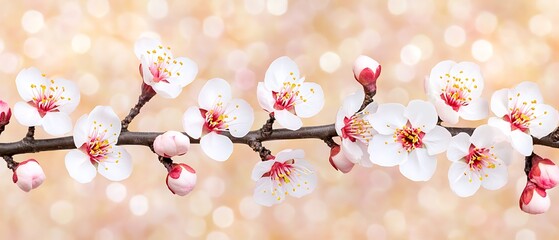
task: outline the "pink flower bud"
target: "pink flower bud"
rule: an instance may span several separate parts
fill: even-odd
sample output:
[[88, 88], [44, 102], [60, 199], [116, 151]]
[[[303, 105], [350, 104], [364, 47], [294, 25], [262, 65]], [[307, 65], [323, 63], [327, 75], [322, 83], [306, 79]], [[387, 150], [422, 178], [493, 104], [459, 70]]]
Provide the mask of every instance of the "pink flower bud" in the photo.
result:
[[381, 72], [381, 65], [375, 60], [367, 56], [361, 55], [354, 61], [353, 71], [355, 79], [362, 85], [370, 92], [376, 91], [376, 82]]
[[11, 116], [11, 110], [8, 104], [5, 102], [1, 100], [0, 101], [0, 126], [4, 126], [8, 124], [10, 120]]
[[179, 132], [175, 131], [168, 131], [163, 134], [158, 136], [155, 140], [153, 144], [155, 152], [160, 156], [167, 157], [167, 158], [184, 155], [189, 150], [190, 144], [190, 139], [185, 135]]
[[532, 167], [529, 173], [529, 179], [541, 188], [545, 189], [549, 189], [555, 187], [559, 181], [559, 167], [553, 163], [550, 159], [544, 159], [539, 156], [534, 155], [532, 162]]
[[187, 194], [193, 190], [195, 186], [197, 178], [196, 175], [195, 170], [189, 166], [181, 163], [182, 164], [173, 164], [172, 167], [167, 176], [166, 183], [170, 191], [174, 194], [178, 195], [183, 196]]
[[532, 214], [540, 214], [545, 212], [549, 209], [550, 205], [550, 199], [545, 190], [539, 187], [532, 182], [528, 181], [527, 185], [523, 191], [519, 201], [519, 205], [522, 211]]
[[331, 148], [330, 156], [329, 160], [331, 165], [337, 170], [342, 171], [340, 172], [346, 173], [350, 172], [354, 165], [354, 163], [349, 160], [341, 151], [341, 149], [339, 145], [335, 146]]
[[42, 169], [36, 160], [30, 159], [20, 163], [13, 171], [13, 182], [17, 184], [23, 191], [27, 192], [40, 186], [44, 181], [46, 177]]

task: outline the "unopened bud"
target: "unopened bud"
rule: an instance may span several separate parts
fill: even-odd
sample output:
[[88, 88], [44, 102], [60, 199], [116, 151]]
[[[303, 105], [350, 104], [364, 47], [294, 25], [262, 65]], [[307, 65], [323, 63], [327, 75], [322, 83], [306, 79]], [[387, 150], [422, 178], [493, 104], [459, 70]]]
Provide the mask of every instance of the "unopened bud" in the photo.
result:
[[523, 191], [519, 201], [519, 205], [522, 211], [532, 214], [540, 214], [545, 212], [549, 209], [550, 205], [550, 199], [545, 190], [545, 189], [540, 188], [532, 182], [529, 181]]
[[197, 179], [195, 170], [189, 166], [185, 164], [179, 163], [181, 164], [173, 164], [167, 176], [166, 183], [170, 191], [175, 194], [182, 196], [186, 195], [191, 192], [194, 188], [196, 184]]
[[27, 192], [40, 186], [44, 181], [46, 177], [42, 169], [36, 160], [30, 159], [20, 163], [13, 171], [13, 182], [16, 183], [19, 188], [26, 192]]
[[158, 136], [155, 140], [153, 144], [155, 152], [160, 156], [168, 158], [184, 155], [189, 149], [190, 145], [190, 141], [189, 137], [179, 132], [175, 131], [168, 131], [163, 134]]
[[330, 156], [329, 160], [331, 165], [337, 170], [342, 171], [340, 172], [346, 173], [350, 172], [353, 167], [355, 164], [348, 159], [343, 153], [340, 146], [338, 145], [337, 145], [331, 148]]
[[545, 189], [549, 189], [555, 187], [559, 181], [559, 167], [553, 163], [550, 159], [545, 159], [535, 154], [532, 159], [532, 167], [528, 175], [529, 179], [541, 188]]
[[355, 61], [353, 67], [353, 71], [355, 79], [369, 92], [373, 92], [376, 91], [376, 82], [381, 72], [381, 65], [375, 60], [367, 56], [361, 55]]
[[1, 100], [0, 101], [0, 127], [7, 125], [9, 122], [12, 114], [9, 105], [5, 102]]

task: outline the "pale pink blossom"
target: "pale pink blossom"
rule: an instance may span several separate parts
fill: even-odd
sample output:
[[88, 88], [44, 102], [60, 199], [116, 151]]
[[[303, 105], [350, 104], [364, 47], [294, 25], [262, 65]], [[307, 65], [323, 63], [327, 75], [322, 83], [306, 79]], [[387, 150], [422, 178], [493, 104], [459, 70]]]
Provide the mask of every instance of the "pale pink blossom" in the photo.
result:
[[37, 161], [33, 159], [30, 159], [23, 162], [19, 163], [17, 167], [13, 171], [13, 182], [21, 189], [26, 192], [27, 192], [40, 186], [44, 181], [46, 177], [41, 167]]
[[551, 203], [549, 195], [546, 193], [545, 189], [538, 187], [535, 183], [528, 181], [527, 184], [522, 193], [519, 200], [519, 206], [521, 209], [523, 211], [530, 214], [540, 214], [544, 213], [549, 210]]
[[333, 147], [332, 146], [330, 153], [329, 161], [332, 166], [337, 170], [341, 171], [342, 173], [346, 173], [350, 172], [353, 167], [356, 164], [349, 160], [343, 152], [342, 148], [338, 145], [337, 145]]
[[376, 84], [377, 80], [380, 75], [381, 71], [381, 65], [375, 60], [367, 56], [361, 55], [354, 61], [353, 67], [353, 71], [355, 79], [369, 92], [376, 91]]
[[529, 179], [541, 188], [546, 189], [550, 189], [556, 186], [559, 181], [559, 168], [554, 162], [549, 159], [545, 159], [535, 154], [532, 159], [532, 164], [533, 164], [528, 176]]
[[194, 188], [196, 184], [197, 178], [195, 170], [189, 166], [185, 164], [179, 163], [181, 164], [173, 164], [171, 169], [168, 174], [166, 179], [166, 183], [169, 189], [172, 193], [180, 196], [184, 196], [191, 192]]
[[158, 136], [157, 136], [153, 144], [154, 149], [156, 153], [160, 156], [166, 157], [168, 158], [172, 157], [179, 156], [186, 154], [190, 147], [190, 138], [182, 133], [175, 131], [168, 131], [163, 134]]
[[300, 75], [299, 70], [295, 62], [288, 57], [284, 56], [273, 61], [270, 65], [266, 72], [264, 82], [259, 82], [257, 88], [257, 96], [260, 106], [265, 110], [273, 114], [277, 122], [282, 126], [291, 130], [296, 130], [302, 127], [302, 123], [301, 118], [308, 118], [314, 116], [323, 108], [324, 102], [324, 95], [321, 86], [315, 83], [307, 82]]

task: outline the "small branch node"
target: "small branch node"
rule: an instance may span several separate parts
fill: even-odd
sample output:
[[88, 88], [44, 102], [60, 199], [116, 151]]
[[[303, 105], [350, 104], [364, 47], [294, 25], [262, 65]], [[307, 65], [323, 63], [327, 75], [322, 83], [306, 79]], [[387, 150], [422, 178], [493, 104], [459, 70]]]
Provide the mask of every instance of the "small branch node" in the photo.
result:
[[328, 137], [330, 138], [326, 138], [322, 140], [327, 144], [328, 147], [332, 148], [338, 146], [340, 146], [332, 139], [334, 138]]
[[7, 164], [7, 167], [13, 171], [19, 164], [19, 163], [14, 161], [12, 156], [3, 156], [3, 157]]
[[168, 172], [172, 170], [173, 160], [171, 158], [161, 157], [163, 156], [158, 156], [159, 161], [160, 161], [167, 170]]
[[34, 141], [35, 128], [36, 127], [32, 126], [28, 128], [28, 132], [27, 133], [23, 140], [25, 142], [30, 143]]
[[260, 136], [263, 138], [267, 138], [272, 134], [273, 130], [273, 123], [275, 122], [275, 118], [273, 114], [274, 113], [270, 113], [269, 118], [260, 130]]

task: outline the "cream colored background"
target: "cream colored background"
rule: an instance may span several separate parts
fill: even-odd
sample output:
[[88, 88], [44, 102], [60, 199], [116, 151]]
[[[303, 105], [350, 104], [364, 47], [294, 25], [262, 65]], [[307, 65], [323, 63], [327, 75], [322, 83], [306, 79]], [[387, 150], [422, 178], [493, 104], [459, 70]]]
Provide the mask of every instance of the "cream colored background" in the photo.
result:
[[[559, 70], [559, 2], [552, 0], [524, 1], [411, 1], [401, 0], [379, 1], [303, 1], [265, 0], [112, 1], [102, 0], [74, 1], [0, 1], [0, 98], [13, 105], [19, 100], [14, 81], [20, 69], [35, 66], [50, 76], [58, 76], [73, 80], [80, 86], [82, 97], [80, 106], [72, 116], [74, 120], [97, 105], [111, 105], [122, 118], [137, 99], [141, 80], [138, 73], [138, 61], [133, 53], [134, 40], [143, 35], [160, 36], [176, 56], [187, 56], [199, 64], [200, 72], [195, 82], [185, 88], [181, 96], [173, 100], [154, 98], [131, 125], [131, 130], [154, 131], [181, 130], [181, 116], [185, 109], [193, 104], [204, 81], [214, 77], [224, 78], [232, 84], [234, 96], [246, 99], [256, 110], [255, 129], [265, 121], [267, 114], [258, 109], [255, 86], [272, 60], [284, 54], [293, 58], [308, 81], [317, 82], [323, 86], [326, 97], [325, 107], [319, 115], [304, 121], [305, 125], [332, 124], [343, 97], [360, 88], [353, 79], [351, 68], [354, 59], [361, 54], [369, 55], [383, 64], [383, 70], [378, 86], [377, 101], [407, 103], [410, 99], [425, 98], [422, 81], [436, 63], [441, 60], [474, 61], [481, 66], [486, 82], [484, 97], [490, 98], [492, 91], [528, 80], [538, 83], [547, 102], [556, 107]], [[311, 239], [551, 239], [559, 234], [559, 195], [555, 189], [550, 192], [553, 203], [549, 213], [538, 216], [526, 215], [518, 209], [518, 198], [525, 182], [521, 158], [517, 158], [510, 168], [509, 183], [499, 191], [479, 190], [475, 196], [464, 199], [455, 196], [449, 189], [447, 177], [449, 162], [441, 156], [436, 174], [428, 183], [416, 183], [405, 179], [396, 168], [356, 168], [346, 175], [334, 171], [328, 163], [328, 148], [317, 139], [266, 143], [275, 152], [287, 148], [302, 147], [318, 170], [319, 184], [315, 193], [300, 199], [290, 198], [281, 205], [269, 208], [255, 205], [251, 198], [254, 185], [249, 175], [258, 158], [246, 145], [236, 145], [234, 155], [226, 163], [218, 163], [203, 155], [196, 144], [186, 156], [175, 159], [189, 164], [197, 170], [199, 182], [194, 192], [184, 198], [170, 194], [165, 185], [166, 172], [146, 147], [127, 147], [134, 159], [134, 170], [131, 178], [119, 183], [111, 183], [99, 175], [91, 184], [77, 184], [66, 172], [63, 161], [66, 151], [62, 151], [16, 156], [17, 162], [32, 157], [38, 159], [46, 172], [47, 180], [41, 187], [28, 194], [21, 192], [11, 181], [11, 172], [4, 167], [0, 168], [0, 239]], [[19, 140], [27, 131], [14, 120], [0, 138], [2, 142]], [[538, 152], [557, 159], [559, 151], [537, 147]], [[474, 126], [483, 122], [459, 124]], [[40, 128], [37, 136], [46, 137]]]

